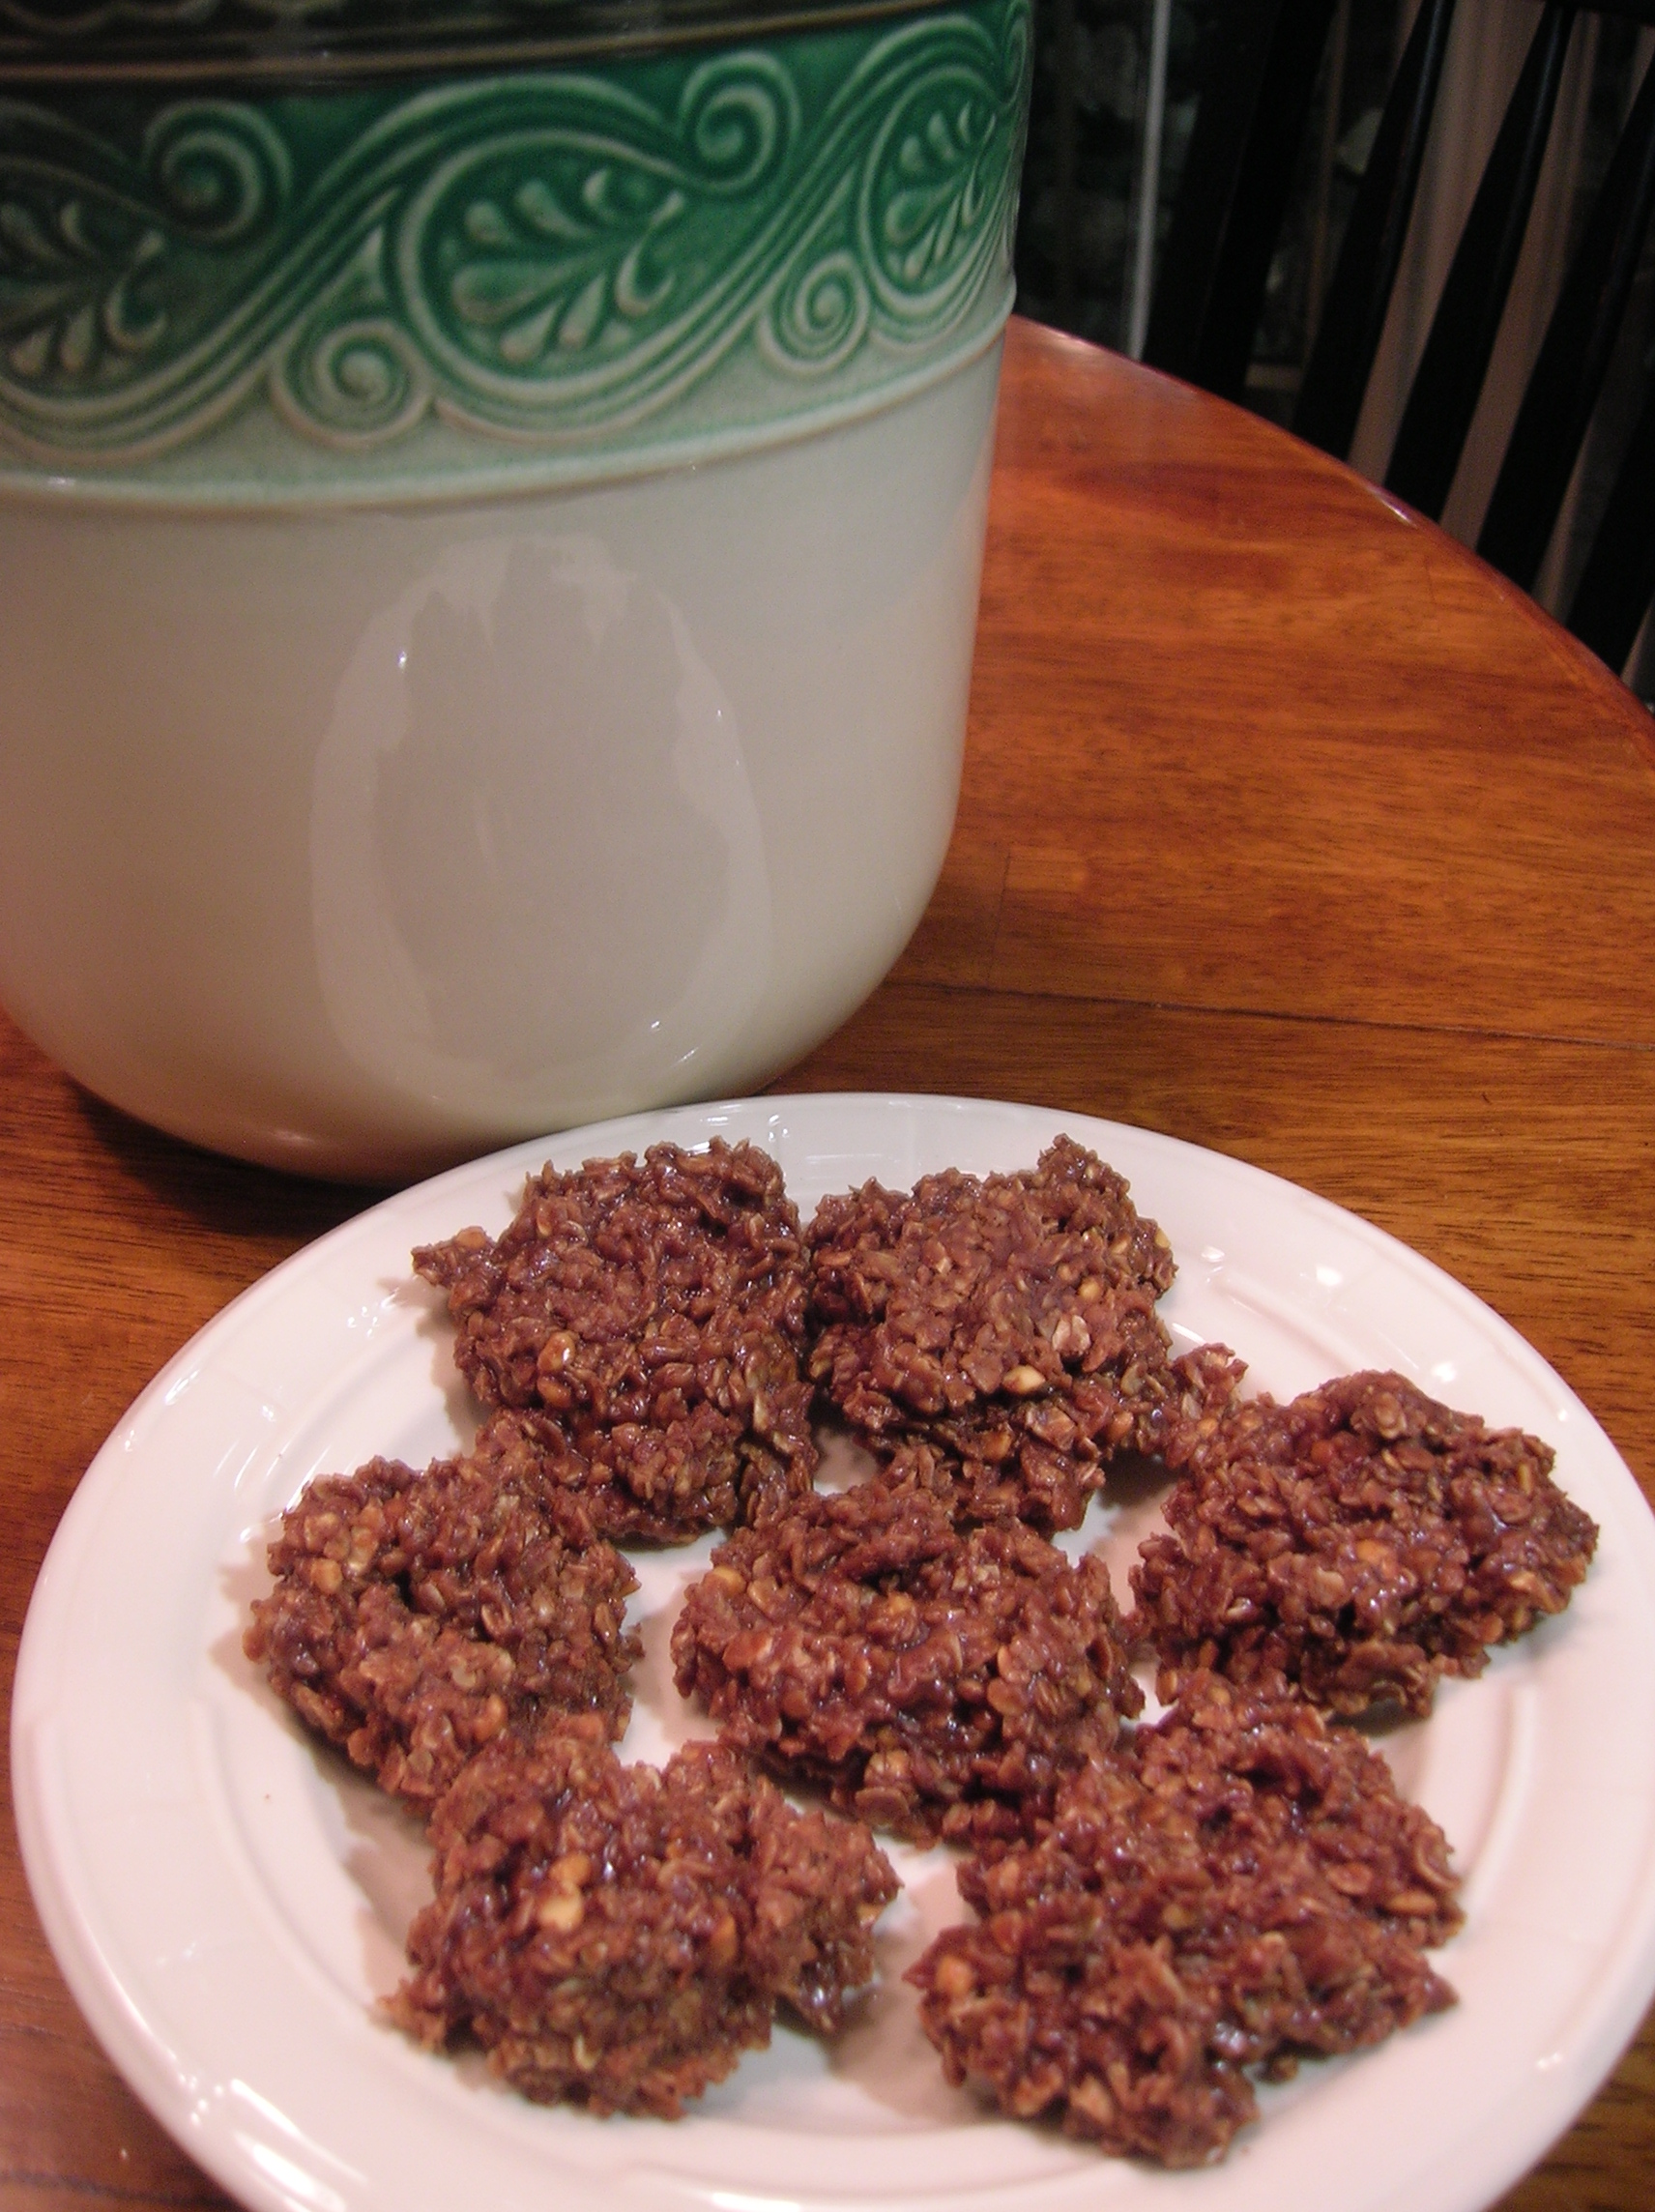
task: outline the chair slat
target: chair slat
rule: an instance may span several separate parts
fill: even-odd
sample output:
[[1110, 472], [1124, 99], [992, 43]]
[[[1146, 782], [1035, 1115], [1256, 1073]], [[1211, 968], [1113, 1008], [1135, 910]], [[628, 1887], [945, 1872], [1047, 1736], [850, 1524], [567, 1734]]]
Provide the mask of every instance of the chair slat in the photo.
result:
[[1350, 451], [1381, 335], [1409, 221], [1456, 0], [1424, 0], [1406, 46], [1350, 217], [1337, 267], [1327, 292], [1292, 424], [1296, 434], [1342, 459]]
[[1655, 590], [1655, 379], [1648, 381], [1643, 406], [1621, 464], [1611, 498], [1569, 611], [1567, 627], [1616, 672], [1623, 670]]
[[1573, 264], [1567, 275], [1523, 401], [1477, 544], [1479, 554], [1525, 589], [1533, 587], [1615, 345], [1655, 202], [1655, 66], [1646, 71]]
[[1507, 110], [1455, 255], [1402, 420], [1384, 480], [1386, 488], [1433, 519], [1440, 516], [1470, 427], [1519, 255], [1548, 139], [1575, 13], [1563, 0], [1550, 0]]
[[1229, 0], [1214, 15], [1207, 67], [1178, 198], [1156, 283], [1144, 357], [1148, 364], [1226, 396], [1240, 397], [1268, 275], [1336, 0]]

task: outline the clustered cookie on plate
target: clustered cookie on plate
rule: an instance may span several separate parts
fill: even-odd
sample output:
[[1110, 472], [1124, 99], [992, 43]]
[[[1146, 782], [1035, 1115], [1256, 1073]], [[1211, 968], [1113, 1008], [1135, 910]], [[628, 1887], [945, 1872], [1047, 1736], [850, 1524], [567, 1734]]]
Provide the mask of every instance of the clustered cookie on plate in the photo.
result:
[[268, 1554], [275, 1590], [254, 1603], [244, 1647], [305, 1720], [392, 1793], [428, 1808], [473, 1754], [510, 1727], [553, 1709], [595, 1713], [608, 1735], [620, 1736], [632, 1707], [625, 1675], [643, 1652], [640, 1636], [624, 1627], [624, 1604], [639, 1583], [622, 1554], [596, 1538], [578, 1501], [499, 1478], [491, 1463], [467, 1456], [434, 1463], [423, 1471], [380, 1459], [351, 1475], [314, 1480], [287, 1512]]
[[1587, 1570], [1597, 1537], [1594, 1523], [1552, 1481], [1553, 1449], [1517, 1430], [1491, 1431], [1479, 1417], [1453, 1412], [1397, 1375], [1365, 1373], [1335, 1380], [1282, 1406], [1265, 1396], [1234, 1407], [1164, 1502], [1168, 1529], [1147, 1539], [1132, 1571], [1133, 1631], [1160, 1656], [1159, 1694], [1170, 1697], [1188, 1669], [1217, 1668], [1239, 1683], [1287, 1683], [1330, 1711], [1352, 1718], [1386, 1703], [1425, 1716], [1440, 1675], [1480, 1674], [1490, 1648], [1562, 1609]]
[[492, 2068], [532, 2099], [574, 2101], [599, 2113], [627, 2110], [677, 2118], [683, 2101], [729, 2075], [743, 2050], [767, 2045], [778, 1998], [821, 2033], [837, 2029], [847, 1995], [873, 1975], [872, 1923], [899, 1887], [889, 1863], [862, 1824], [795, 1811], [740, 1755], [710, 1741], [687, 1744], [661, 1769], [622, 1763], [593, 1717], [553, 1722], [521, 1744], [496, 1743], [469, 1762], [431, 1818], [437, 1896], [415, 1919], [407, 1943], [415, 1973], [392, 2001], [392, 2016], [433, 2049], [465, 2032], [486, 2049]]
[[909, 1974], [922, 1992], [921, 2018], [952, 2081], [979, 2085], [1011, 2115], [1058, 2117], [1065, 2132], [1178, 2167], [1209, 2162], [1257, 2110], [1247, 2068], [1280, 2076], [1303, 2054], [1358, 2051], [1454, 2000], [1423, 1954], [1460, 1925], [1445, 1838], [1428, 1816], [1397, 1795], [1387, 1765], [1350, 1731], [1328, 1731], [1308, 1703], [1242, 1692], [1216, 1676], [1196, 1674], [1161, 1720], [1136, 1729], [1112, 1759], [1072, 1770], [1033, 1841], [973, 1856], [960, 1870], [960, 1889], [980, 1919], [944, 1931]]
[[932, 1491], [873, 1479], [835, 1495], [814, 1495], [783, 1518], [736, 1533], [714, 1552], [711, 1570], [689, 1588], [671, 1635], [676, 1684], [718, 1724], [722, 1737], [789, 1780], [825, 1785], [834, 1806], [920, 1845], [1008, 1823], [1017, 1833], [1049, 1803], [1060, 1773], [1108, 1753], [1120, 1716], [1142, 1709], [1142, 1691], [1129, 1672], [1106, 1563], [1095, 1555], [1075, 1563], [1016, 1520], [959, 1529]]
[[811, 1389], [799, 1371], [806, 1325], [807, 1273], [798, 1219], [775, 1162], [756, 1146], [716, 1143], [701, 1153], [663, 1144], [645, 1153], [531, 1178], [517, 1215], [497, 1239], [475, 1227], [413, 1255], [418, 1272], [445, 1292], [456, 1325], [455, 1361], [483, 1405], [509, 1410], [498, 1425], [514, 1451], [539, 1453], [547, 1479], [581, 1492], [599, 1533], [618, 1540], [682, 1541], [809, 1491], [817, 1457], [810, 1420]]
[[[1547, 1446], [1436, 1405], [1396, 1375], [1345, 1377], [1286, 1406], [1241, 1395], [1242, 1362], [1218, 1344], [1176, 1354], [1156, 1308], [1176, 1272], [1168, 1240], [1103, 1161], [1062, 1137], [1030, 1170], [829, 1196], [803, 1231], [775, 1163], [754, 1146], [670, 1147], [535, 1177], [502, 1236], [471, 1228], [415, 1254], [417, 1270], [445, 1292], [481, 1422], [473, 1447], [420, 1473], [386, 1460], [312, 1483], [284, 1516], [245, 1645], [305, 1722], [428, 1819], [437, 1895], [416, 1919], [392, 2017], [432, 2049], [469, 2040], [527, 2096], [668, 2117], [769, 2038], [777, 2006], [829, 2036], [875, 1967], [871, 1926], [899, 1884], [870, 1830], [967, 1846], [959, 1886], [979, 1918], [944, 1932], [910, 1974], [947, 2079], [1110, 2149], [1181, 2166], [1215, 2159], [1255, 2110], [1252, 2078], [1287, 2073], [1302, 2055], [1359, 2049], [1454, 2000], [1425, 1954], [1459, 1925], [1446, 1839], [1395, 1790], [1383, 1759], [1321, 1714], [1429, 1707], [1435, 1682], [1563, 1605], [1588, 1566], [1596, 1528], [1552, 1483]], [[634, 1577], [615, 1544], [677, 1542], [726, 1530], [671, 1633], [676, 1684], [719, 1729], [658, 1770], [619, 1757], [639, 1637], [624, 1623]], [[1125, 1454], [1161, 1463], [1167, 1529], [1143, 1545], [1124, 1624], [1100, 1554], [1072, 1560], [1053, 1546]], [[875, 1471], [842, 1493], [815, 1490], [819, 1412], [868, 1447]], [[1165, 1713], [1146, 1721], [1133, 1653], [1153, 1654]], [[799, 1811], [760, 1769], [832, 1807]]]
[[1048, 1530], [1077, 1528], [1114, 1455], [1126, 1446], [1180, 1466], [1234, 1396], [1242, 1365], [1220, 1346], [1176, 1359], [1155, 1304], [1172, 1285], [1176, 1267], [1165, 1233], [1136, 1211], [1123, 1178], [1071, 1140], [1060, 1137], [1029, 1171], [979, 1178], [952, 1170], [922, 1178], [910, 1194], [893, 1194], [875, 1183], [822, 1203], [808, 1232], [813, 1310], [822, 1323], [808, 1369], [863, 1442], [885, 1456], [919, 1441], [931, 1446], [930, 1477], [945, 1474], [967, 1518], [1018, 1517]]

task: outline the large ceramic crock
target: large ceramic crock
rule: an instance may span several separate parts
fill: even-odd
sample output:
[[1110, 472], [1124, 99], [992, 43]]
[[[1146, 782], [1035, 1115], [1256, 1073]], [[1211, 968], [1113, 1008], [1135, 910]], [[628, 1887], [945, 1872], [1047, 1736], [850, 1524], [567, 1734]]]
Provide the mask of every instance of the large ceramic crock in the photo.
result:
[[1029, 66], [1028, 0], [925, 8], [405, 0], [0, 0], [0, 999], [91, 1090], [155, 1123], [235, 1154], [333, 1175], [404, 1176], [536, 1130], [760, 1082], [840, 1022], [896, 956], [936, 881], [956, 800]]

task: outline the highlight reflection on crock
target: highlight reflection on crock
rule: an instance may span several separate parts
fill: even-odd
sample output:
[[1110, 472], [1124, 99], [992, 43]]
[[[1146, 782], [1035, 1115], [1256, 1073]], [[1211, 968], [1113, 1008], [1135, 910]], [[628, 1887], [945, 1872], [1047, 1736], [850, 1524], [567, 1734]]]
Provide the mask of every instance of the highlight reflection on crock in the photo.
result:
[[[464, 1099], [477, 1075], [530, 1087], [548, 1062], [625, 1063], [653, 1082], [738, 1034], [761, 999], [768, 971], [772, 903], [759, 817], [733, 712], [678, 609], [653, 584], [620, 569], [597, 539], [573, 536], [480, 538], [452, 547], [369, 625], [347, 668], [314, 766], [310, 818], [314, 941], [327, 1014], [345, 1052], [367, 1072], [441, 1098]], [[618, 971], [634, 980], [624, 1000], [612, 988]]]

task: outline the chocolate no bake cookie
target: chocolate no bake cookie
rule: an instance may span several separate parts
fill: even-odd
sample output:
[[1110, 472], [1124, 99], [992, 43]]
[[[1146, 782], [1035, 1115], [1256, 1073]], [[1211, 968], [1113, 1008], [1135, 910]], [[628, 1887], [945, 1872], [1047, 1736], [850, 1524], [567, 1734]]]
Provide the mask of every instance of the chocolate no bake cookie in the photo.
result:
[[1552, 1481], [1553, 1450], [1535, 1438], [1448, 1410], [1393, 1372], [1344, 1376], [1281, 1406], [1265, 1397], [1235, 1408], [1205, 1441], [1163, 1505], [1169, 1528], [1146, 1540], [1130, 1578], [1138, 1605], [1128, 1629], [1155, 1645], [1165, 1697], [1187, 1669], [1212, 1667], [1241, 1682], [1288, 1682], [1318, 1703], [1346, 1716], [1393, 1701], [1413, 1715], [1429, 1713], [1439, 1676], [1480, 1673], [1489, 1649], [1562, 1609], [1585, 1574], [1596, 1542], [1596, 1525]]
[[593, 1712], [606, 1734], [620, 1736], [631, 1708], [625, 1673], [641, 1654], [640, 1638], [624, 1626], [624, 1606], [638, 1580], [620, 1554], [595, 1536], [577, 1501], [499, 1479], [497, 1470], [461, 1456], [420, 1470], [381, 1458], [352, 1474], [313, 1480], [286, 1514], [267, 1555], [276, 1586], [254, 1604], [243, 1646], [303, 1719], [393, 1793], [424, 1809], [449, 1786], [467, 1758], [506, 1730], [554, 1709]]
[[874, 1479], [836, 1495], [817, 1495], [762, 1528], [739, 1531], [714, 1552], [711, 1570], [689, 1588], [672, 1636], [678, 1688], [705, 1705], [726, 1740], [785, 1775], [827, 1785], [835, 1805], [918, 1842], [1007, 1824], [1016, 1833], [1046, 1803], [1064, 1765], [1107, 1753], [1120, 1714], [1138, 1711], [1143, 1698], [1127, 1668], [1106, 1565], [1096, 1557], [1075, 1563], [1017, 1521], [962, 1531], [931, 1492]]
[[921, 1992], [921, 2022], [953, 2083], [971, 2083], [1014, 2117], [1050, 2119], [1109, 2150], [1188, 2167], [1216, 2159], [1257, 2108], [1250, 2075], [1290, 2073], [1302, 2055], [1357, 2051], [1454, 2000], [1423, 1952], [1460, 1925], [1446, 1843], [1428, 1816], [1397, 1795], [1386, 1764], [1350, 1731], [1330, 1731], [1302, 1700], [1262, 1698], [1200, 1674], [1162, 1720], [1125, 1735], [1111, 1758], [1066, 1776], [1037, 1839], [966, 1860], [958, 1881], [977, 1920], [944, 1930], [909, 1973]]
[[873, 1923], [899, 1885], [865, 1826], [818, 1812], [797, 1813], [737, 1755], [711, 1742], [687, 1744], [662, 1769], [622, 1763], [590, 1721], [549, 1725], [532, 1741], [507, 1738], [473, 1760], [432, 1815], [437, 1896], [415, 1919], [407, 1945], [414, 1973], [389, 2003], [392, 2018], [433, 2049], [468, 2036], [486, 2051], [490, 2068], [530, 2098], [669, 2117], [734, 2068], [743, 2051], [767, 2045], [778, 2002], [786, 2002], [806, 2026], [832, 2033], [851, 1993], [873, 1976]]
[[754, 1145], [716, 1142], [699, 1153], [671, 1145], [531, 1178], [516, 1217], [496, 1239], [474, 1228], [414, 1253], [417, 1271], [445, 1292], [456, 1325], [455, 1361], [483, 1404], [527, 1416], [507, 1426], [513, 1451], [540, 1451], [553, 1477], [582, 1490], [596, 1526], [614, 1536], [675, 1542], [735, 1522], [767, 1500], [808, 1490], [817, 1457], [810, 1422], [812, 1388], [798, 1368], [806, 1323], [806, 1268], [798, 1222], [775, 1161]]
[[1220, 1347], [1176, 1361], [1155, 1305], [1174, 1281], [1175, 1262], [1165, 1235], [1133, 1208], [1125, 1179], [1065, 1136], [1053, 1142], [1031, 1171], [977, 1177], [951, 1170], [923, 1178], [909, 1194], [892, 1193], [876, 1183], [822, 1203], [808, 1229], [813, 1311], [821, 1323], [808, 1369], [856, 1432], [878, 1452], [923, 1441], [957, 1473], [956, 1501], [963, 1518], [987, 1518], [1008, 1509], [1044, 1529], [1077, 1526], [1112, 1454], [1127, 1446], [1180, 1464], [1234, 1393], [1241, 1365]]

